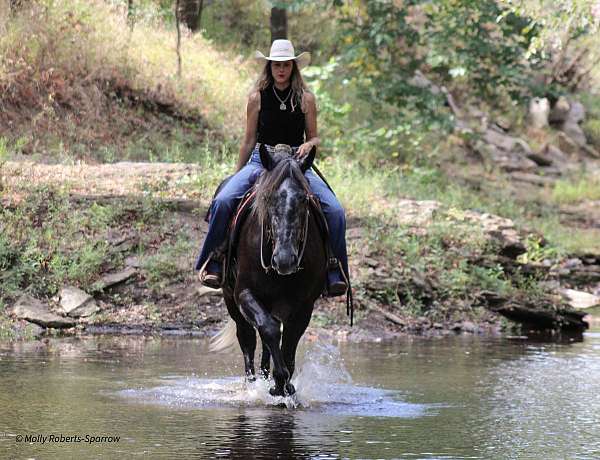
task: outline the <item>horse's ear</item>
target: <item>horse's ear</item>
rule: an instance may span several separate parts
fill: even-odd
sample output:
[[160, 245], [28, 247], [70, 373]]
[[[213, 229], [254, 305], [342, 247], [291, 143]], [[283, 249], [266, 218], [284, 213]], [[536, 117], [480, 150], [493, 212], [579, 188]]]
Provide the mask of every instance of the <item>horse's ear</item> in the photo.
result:
[[261, 162], [264, 168], [269, 171], [273, 168], [275, 164], [274, 159], [273, 157], [264, 144], [261, 143], [259, 147], [259, 151]]
[[305, 173], [312, 165], [314, 161], [316, 154], [316, 146], [313, 146], [308, 155], [303, 158], [300, 163], [300, 167], [302, 172]]

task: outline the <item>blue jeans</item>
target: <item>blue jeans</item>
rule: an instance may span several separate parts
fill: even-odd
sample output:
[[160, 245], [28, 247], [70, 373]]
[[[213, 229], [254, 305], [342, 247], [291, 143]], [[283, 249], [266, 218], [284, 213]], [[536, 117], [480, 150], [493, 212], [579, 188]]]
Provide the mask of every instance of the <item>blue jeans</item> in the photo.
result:
[[[256, 181], [263, 168], [257, 146], [255, 147], [247, 164], [231, 178], [216, 196], [211, 204], [210, 211], [209, 228], [202, 248], [195, 265], [195, 270], [200, 270], [212, 253], [216, 249], [224, 242], [228, 226], [234, 212], [241, 199]], [[319, 198], [330, 231], [330, 243], [334, 256], [339, 260], [346, 275], [349, 276], [345, 235], [346, 223], [344, 210], [334, 194], [318, 175], [310, 169], [306, 171], [305, 176], [314, 195]]]

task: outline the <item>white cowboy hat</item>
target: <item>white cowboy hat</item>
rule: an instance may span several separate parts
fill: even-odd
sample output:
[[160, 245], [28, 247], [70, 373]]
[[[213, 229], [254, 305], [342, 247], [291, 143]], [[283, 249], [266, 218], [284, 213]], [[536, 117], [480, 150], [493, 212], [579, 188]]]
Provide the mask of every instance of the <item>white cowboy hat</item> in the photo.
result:
[[299, 68], [302, 68], [308, 65], [310, 61], [310, 53], [306, 52], [303, 52], [296, 56], [295, 55], [294, 47], [290, 41], [285, 39], [278, 39], [273, 41], [270, 51], [270, 55], [266, 56], [259, 51], [256, 51], [255, 58], [272, 61], [280, 61], [295, 60]]

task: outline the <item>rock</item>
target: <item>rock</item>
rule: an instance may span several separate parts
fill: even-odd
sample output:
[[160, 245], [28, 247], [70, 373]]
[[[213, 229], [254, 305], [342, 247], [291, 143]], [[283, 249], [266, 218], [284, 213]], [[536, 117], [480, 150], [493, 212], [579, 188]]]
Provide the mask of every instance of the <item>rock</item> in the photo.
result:
[[137, 271], [134, 267], [129, 267], [122, 271], [106, 275], [93, 285], [94, 290], [104, 290], [108, 288], [121, 283], [136, 275]]
[[565, 121], [567, 123], [571, 123], [578, 124], [582, 123], [585, 119], [586, 115], [586, 111], [584, 105], [578, 101], [574, 101], [570, 103], [570, 109], [567, 114]]
[[600, 296], [594, 295], [583, 291], [579, 291], [571, 289], [559, 289], [560, 294], [564, 296], [568, 301], [571, 306], [576, 309], [585, 309], [600, 305]]
[[514, 151], [527, 154], [531, 153], [531, 149], [527, 143], [522, 139], [510, 136], [491, 129], [487, 129], [483, 136], [483, 139], [486, 143], [491, 144], [505, 151], [509, 152]]
[[33, 337], [38, 338], [44, 334], [45, 330], [45, 328], [40, 326], [37, 324], [33, 323], [29, 323], [27, 329], [28, 333]]
[[401, 224], [416, 226], [422, 226], [432, 221], [432, 220], [440, 206], [440, 203], [432, 200], [428, 200], [418, 201], [406, 199], [402, 199], [397, 202], [397, 208], [399, 211], [399, 219]]
[[592, 283], [600, 280], [600, 269], [596, 268], [599, 266], [588, 266], [578, 269], [572, 270], [568, 277], [569, 280], [579, 285]]
[[60, 301], [60, 305], [63, 312], [69, 316], [77, 318], [78, 317], [86, 317], [91, 315], [98, 311], [98, 307], [93, 297], [81, 290], [75, 287], [71, 287], [67, 286], [62, 288], [59, 293]]
[[600, 159], [600, 152], [590, 145], [588, 144], [587, 144], [582, 147], [582, 151], [587, 155], [590, 157], [598, 159], [599, 157]]
[[375, 258], [364, 256], [362, 260], [364, 264], [365, 264], [370, 267], [375, 268], [379, 266], [379, 261]]
[[462, 330], [462, 324], [458, 322], [450, 326], [450, 329], [456, 332], [458, 332]]
[[75, 324], [74, 320], [57, 315], [49, 311], [48, 306], [40, 301], [26, 294], [24, 294], [19, 298], [12, 311], [17, 318], [25, 320], [46, 328], [69, 328], [74, 326]]
[[564, 132], [560, 132], [558, 136], [558, 141], [560, 150], [571, 156], [575, 155], [579, 152], [579, 147], [576, 142], [572, 139]]
[[550, 123], [554, 123], [561, 124], [566, 121], [568, 114], [570, 110], [570, 104], [566, 97], [560, 96], [551, 111], [549, 115], [549, 119]]
[[517, 238], [510, 239], [503, 235], [502, 247], [499, 254], [503, 256], [514, 260], [519, 256], [527, 252], [526, 246]]
[[526, 252], [526, 248], [512, 220], [500, 217], [492, 214], [486, 213], [480, 214], [473, 211], [465, 211], [464, 216], [471, 221], [482, 226], [483, 232], [490, 238], [496, 241], [500, 246], [500, 255], [513, 259]]
[[527, 173], [515, 171], [510, 174], [511, 177], [516, 180], [542, 186], [547, 185], [552, 185], [555, 183], [555, 179], [550, 177], [542, 176], [536, 175], [538, 174]]
[[495, 119], [495, 124], [505, 132], [509, 131], [512, 125], [510, 121], [507, 118], [500, 116]]
[[363, 238], [365, 235], [365, 229], [362, 227], [353, 227], [348, 229], [346, 233], [346, 237], [348, 240], [357, 239]]
[[476, 332], [477, 328], [477, 326], [472, 322], [468, 321], [464, 321], [462, 324], [462, 330], [469, 333], [473, 333]]
[[[537, 168], [537, 164], [523, 155], [504, 150], [492, 144], [478, 143], [475, 148], [480, 153], [484, 160], [491, 161], [507, 172], [516, 171], [531, 171]], [[510, 144], [514, 146], [516, 144]]]
[[583, 130], [579, 124], [570, 121], [566, 121], [560, 128], [562, 132], [563, 132], [576, 143], [578, 147], [584, 147], [587, 143], [587, 139]]
[[432, 297], [434, 290], [431, 279], [427, 277], [424, 273], [414, 270], [411, 276], [411, 280], [415, 288], [418, 289], [419, 294], [424, 297]]
[[562, 268], [569, 268], [567, 269], [577, 268], [583, 266], [583, 263], [581, 259], [576, 257], [574, 258], [570, 258], [565, 260], [561, 265]]
[[125, 265], [128, 267], [136, 268], [140, 268], [141, 266], [141, 262], [138, 256], [130, 256], [125, 259]]
[[563, 151], [557, 147], [551, 144], [547, 144], [541, 149], [540, 154], [554, 162], [561, 163], [565, 163], [569, 161], [569, 160]]
[[550, 111], [550, 107], [549, 102], [547, 98], [539, 98], [535, 97], [537, 98], [532, 98], [529, 104], [529, 110], [528, 115], [529, 119], [530, 127], [536, 129], [541, 129], [548, 126], [548, 119]]
[[538, 165], [528, 157], [533, 154], [529, 144], [522, 139], [510, 136], [504, 133], [494, 129], [488, 128], [482, 137], [482, 142], [478, 142], [474, 148], [481, 154], [484, 159], [488, 159], [496, 163], [503, 169], [509, 172], [514, 171], [530, 171], [535, 169]]
[[533, 161], [538, 165], [544, 167], [551, 166], [553, 162], [552, 159], [540, 153], [538, 153], [532, 152], [531, 154], [527, 155], [527, 158]]

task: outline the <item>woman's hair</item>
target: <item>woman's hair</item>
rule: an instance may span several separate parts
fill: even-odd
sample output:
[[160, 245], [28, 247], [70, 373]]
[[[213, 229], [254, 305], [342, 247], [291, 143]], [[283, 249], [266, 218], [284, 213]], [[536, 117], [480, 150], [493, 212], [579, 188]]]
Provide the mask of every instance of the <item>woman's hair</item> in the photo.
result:
[[[292, 111], [294, 111], [296, 106], [300, 106], [302, 103], [304, 92], [310, 92], [306, 84], [303, 79], [300, 71], [295, 60], [292, 60], [292, 71], [290, 79], [291, 81], [292, 94], [291, 99]], [[271, 61], [267, 60], [265, 65], [254, 85], [252, 91], [261, 91], [267, 88], [274, 83], [274, 79], [272, 75], [271, 66]]]

